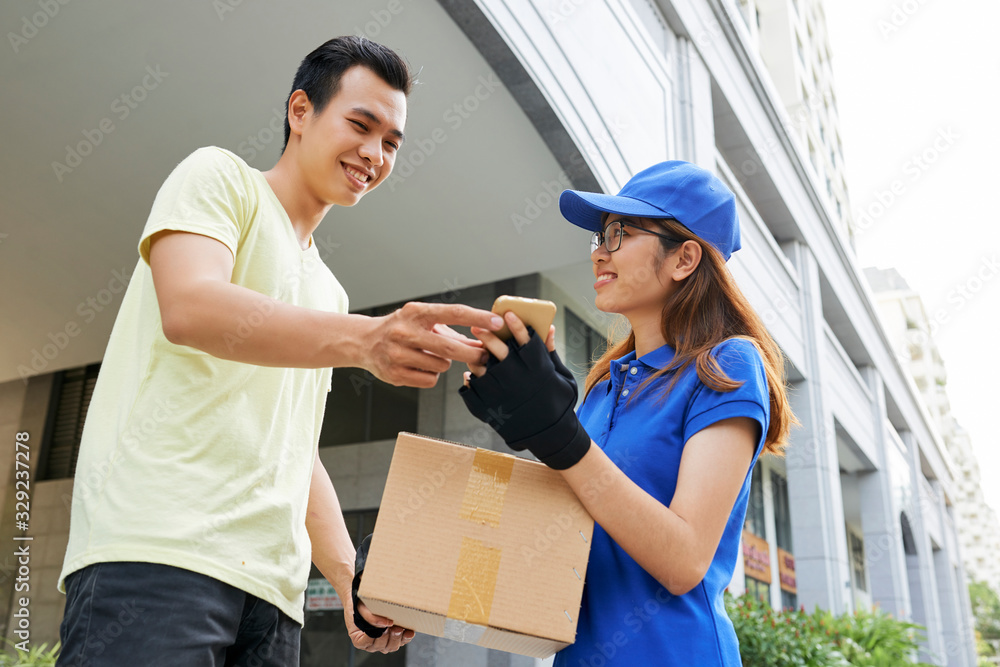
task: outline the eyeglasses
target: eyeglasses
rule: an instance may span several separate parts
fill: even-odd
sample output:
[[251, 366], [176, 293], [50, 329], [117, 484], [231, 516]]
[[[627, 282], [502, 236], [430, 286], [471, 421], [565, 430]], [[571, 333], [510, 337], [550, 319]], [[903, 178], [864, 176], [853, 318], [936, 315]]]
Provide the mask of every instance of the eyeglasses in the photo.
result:
[[610, 254], [616, 251], [620, 248], [623, 233], [623, 227], [627, 227], [662, 238], [678, 244], [684, 241], [674, 237], [649, 230], [635, 224], [626, 222], [622, 220], [615, 220], [607, 225], [603, 231], [598, 231], [594, 232], [591, 238], [590, 248], [592, 253], [599, 249], [603, 245]]

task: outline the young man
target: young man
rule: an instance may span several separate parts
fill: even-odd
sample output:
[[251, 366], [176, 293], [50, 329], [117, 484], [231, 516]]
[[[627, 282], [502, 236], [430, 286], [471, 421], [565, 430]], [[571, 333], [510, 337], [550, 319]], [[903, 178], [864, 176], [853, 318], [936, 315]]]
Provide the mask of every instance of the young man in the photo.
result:
[[403, 138], [410, 73], [393, 51], [361, 38], [349, 37], [330, 40], [303, 59], [287, 102], [286, 147], [275, 168], [261, 174], [228, 151], [211, 147], [194, 152], [175, 169], [158, 193], [139, 245], [140, 259], [112, 332], [84, 430], [74, 489], [69, 543], [60, 583], [68, 590], [60, 665], [184, 665], [188, 667], [243, 665], [296, 666], [310, 556], [341, 597], [348, 632], [358, 649], [394, 652], [413, 636], [388, 620], [359, 609], [367, 622], [391, 629], [375, 640], [354, 626], [351, 592], [355, 554], [332, 483], [318, 457], [317, 444], [333, 367], [358, 367], [392, 384], [430, 388], [452, 360], [479, 362], [482, 347], [448, 328], [453, 324], [498, 329], [502, 321], [490, 313], [459, 305], [410, 304], [383, 318], [347, 314], [347, 295], [319, 256], [311, 235], [333, 205], [352, 206], [389, 176]]

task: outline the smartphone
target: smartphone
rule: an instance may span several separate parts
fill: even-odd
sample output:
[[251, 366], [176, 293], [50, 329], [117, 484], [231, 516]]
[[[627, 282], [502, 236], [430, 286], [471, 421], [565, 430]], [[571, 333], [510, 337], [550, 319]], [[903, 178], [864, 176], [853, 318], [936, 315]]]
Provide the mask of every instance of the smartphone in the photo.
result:
[[[549, 329], [553, 321], [556, 311], [556, 304], [550, 301], [530, 298], [503, 295], [497, 298], [492, 307], [492, 312], [502, 316], [509, 311], [514, 312], [526, 325], [530, 325], [543, 340], [547, 337]], [[501, 330], [494, 332], [500, 339], [505, 341], [512, 337], [512, 333], [505, 324]]]

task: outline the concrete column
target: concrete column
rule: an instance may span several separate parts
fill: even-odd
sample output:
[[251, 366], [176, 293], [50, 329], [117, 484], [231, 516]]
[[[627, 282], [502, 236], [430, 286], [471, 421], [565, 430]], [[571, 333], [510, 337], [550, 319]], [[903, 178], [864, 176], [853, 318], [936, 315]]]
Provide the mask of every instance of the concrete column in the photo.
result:
[[759, 460], [757, 465], [761, 466], [761, 480], [764, 516], [764, 530], [769, 549], [771, 568], [770, 595], [770, 603], [773, 609], [781, 609], [780, 571], [779, 567], [776, 537], [777, 535], [774, 508], [774, 492], [771, 480], [771, 469], [768, 460]]
[[975, 618], [972, 614], [970, 597], [967, 583], [969, 580], [963, 563], [959, 561], [960, 572], [956, 576], [958, 583], [958, 591], [963, 620], [960, 640], [964, 643], [967, 665], [974, 666], [978, 664], [978, 656], [976, 648], [975, 631]]
[[809, 609], [818, 606], [839, 613], [849, 610], [850, 576], [838, 458], [833, 414], [824, 401], [822, 351], [824, 342], [822, 306], [818, 265], [811, 251], [804, 244], [796, 243], [788, 249], [800, 275], [805, 351], [804, 380], [796, 384], [790, 395], [790, 405], [803, 426], [793, 431], [792, 442], [786, 454], [790, 510], [795, 552], [799, 602]]
[[964, 648], [960, 643], [960, 621], [958, 611], [957, 593], [955, 586], [954, 570], [951, 565], [949, 556], [945, 548], [933, 552], [933, 560], [937, 590], [940, 603], [941, 629], [944, 649], [942, 655], [943, 663], [951, 667], [967, 667], [964, 653]]
[[975, 662], [968, 663], [967, 647], [969, 641], [968, 624], [972, 621], [970, 609], [963, 609], [960, 589], [964, 586], [965, 578], [960, 556], [955, 548], [957, 541], [954, 524], [947, 511], [942, 490], [939, 482], [932, 482], [937, 500], [937, 510], [942, 518], [943, 543], [942, 548], [934, 553], [934, 566], [937, 582], [937, 587], [941, 608], [942, 631], [944, 642], [944, 657], [948, 667], [975, 667]]
[[912, 433], [904, 430], [900, 435], [908, 451], [911, 471], [911, 488], [914, 494], [914, 500], [911, 504], [911, 525], [917, 553], [907, 557], [908, 576], [913, 607], [913, 620], [926, 627], [926, 638], [920, 653], [921, 660], [938, 664], [937, 659], [944, 654], [941, 614], [934, 565], [933, 546], [925, 526], [928, 512], [937, 510], [921, 500], [921, 471], [919, 447]]
[[909, 618], [911, 608], [905, 558], [899, 522], [900, 508], [895, 506], [892, 496], [891, 478], [886, 448], [896, 445], [887, 441], [885, 428], [886, 412], [884, 388], [880, 376], [874, 367], [867, 366], [859, 370], [875, 400], [872, 407], [876, 438], [875, 449], [877, 470], [857, 475], [860, 494], [861, 519], [864, 536], [866, 560], [873, 603], [883, 610], [898, 618]]

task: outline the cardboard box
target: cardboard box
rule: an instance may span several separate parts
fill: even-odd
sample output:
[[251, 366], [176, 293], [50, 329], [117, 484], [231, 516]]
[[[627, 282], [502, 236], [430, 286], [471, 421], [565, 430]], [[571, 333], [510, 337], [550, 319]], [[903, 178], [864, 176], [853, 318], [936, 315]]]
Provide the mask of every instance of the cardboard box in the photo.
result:
[[574, 641], [594, 522], [562, 477], [542, 464], [509, 455], [406, 433], [399, 433], [358, 597], [373, 611], [415, 631], [543, 659]]

